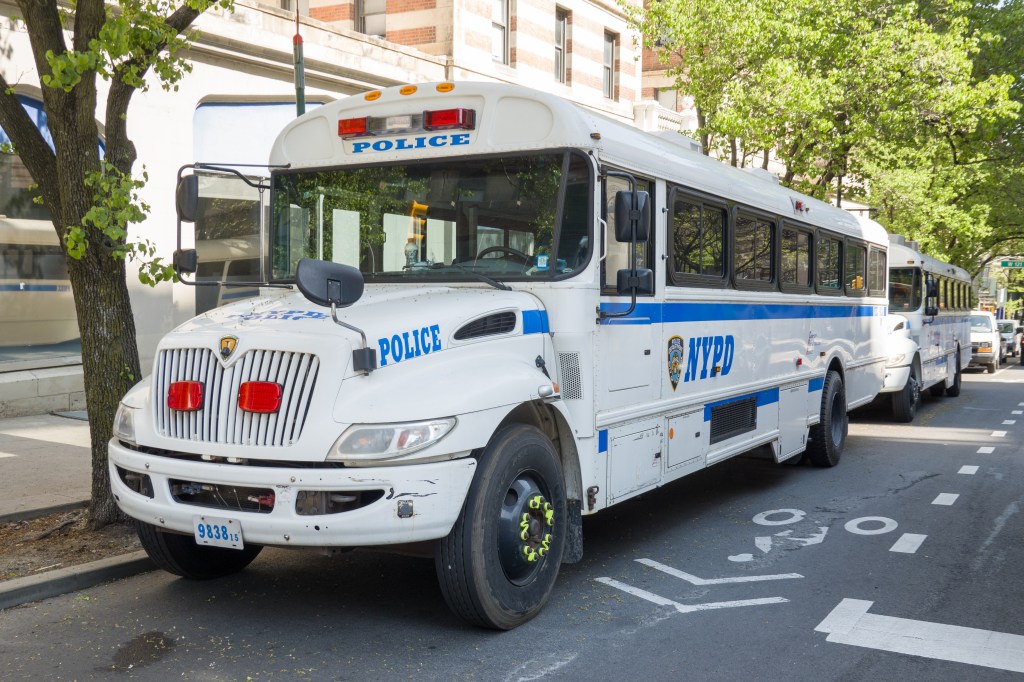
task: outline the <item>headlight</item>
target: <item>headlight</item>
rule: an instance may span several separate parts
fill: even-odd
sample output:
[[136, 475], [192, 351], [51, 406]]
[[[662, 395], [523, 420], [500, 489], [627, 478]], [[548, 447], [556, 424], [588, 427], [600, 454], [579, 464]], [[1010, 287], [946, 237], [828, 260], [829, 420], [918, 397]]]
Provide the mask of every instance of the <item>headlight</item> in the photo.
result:
[[406, 455], [436, 443], [453, 429], [456, 422], [455, 418], [446, 418], [420, 422], [373, 425], [354, 425], [348, 428], [335, 443], [326, 459], [331, 460], [362, 460], [389, 459]]
[[891, 367], [900, 366], [905, 364], [906, 354], [898, 354], [890, 357], [887, 362], [887, 367]]
[[134, 445], [136, 444], [134, 422], [135, 409], [128, 407], [123, 403], [120, 403], [115, 414], [113, 430], [114, 435], [120, 440]]

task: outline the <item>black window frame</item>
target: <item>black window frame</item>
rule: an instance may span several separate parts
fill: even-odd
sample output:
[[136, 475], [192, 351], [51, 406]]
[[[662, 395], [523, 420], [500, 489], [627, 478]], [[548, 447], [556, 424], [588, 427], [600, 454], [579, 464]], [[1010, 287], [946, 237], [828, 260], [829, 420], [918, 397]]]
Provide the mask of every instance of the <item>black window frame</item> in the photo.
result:
[[[731, 218], [731, 226], [729, 242], [730, 247], [729, 270], [731, 280], [735, 289], [740, 290], [763, 291], [778, 291], [778, 270], [777, 263], [779, 259], [779, 219], [767, 213], [744, 206], [735, 206]], [[769, 233], [771, 241], [768, 261], [770, 270], [769, 279], [742, 279], [738, 277], [736, 258], [737, 252], [736, 242], [738, 230], [738, 224], [741, 216], [754, 219], [759, 222], [767, 222], [770, 227]]]
[[[815, 283], [816, 260], [815, 255], [815, 227], [789, 220], [782, 220], [779, 228], [778, 245], [778, 262], [777, 267], [779, 287], [781, 291], [786, 293], [807, 294], [812, 293]], [[806, 285], [786, 282], [783, 276], [783, 233], [787, 230], [791, 230], [808, 236], [808, 281]]]
[[[814, 289], [816, 294], [831, 296], [845, 296], [845, 267], [844, 252], [845, 238], [843, 234], [821, 229], [817, 229], [815, 234], [814, 255]], [[837, 243], [839, 248], [837, 281], [839, 286], [833, 288], [820, 285], [818, 279], [821, 270], [818, 260], [818, 249], [825, 241], [833, 241]]]
[[[666, 261], [667, 285], [680, 286], [723, 289], [729, 287], [731, 274], [730, 259], [731, 210], [727, 201], [677, 186], [669, 186], [668, 193], [666, 229], [667, 235]], [[722, 275], [713, 275], [678, 272], [675, 266], [675, 205], [678, 198], [699, 206], [701, 210], [701, 223], [703, 229], [704, 207], [707, 206], [722, 213], [723, 219], [722, 242]]]
[[[858, 239], [847, 237], [844, 241], [842, 252], [842, 265], [841, 270], [843, 274], [842, 282], [845, 295], [851, 297], [866, 297], [868, 294], [868, 285], [869, 247], [868, 243]], [[852, 249], [861, 249], [863, 253], [863, 269], [861, 275], [863, 286], [859, 289], [855, 289], [850, 286], [847, 268], [849, 264], [849, 254]]]

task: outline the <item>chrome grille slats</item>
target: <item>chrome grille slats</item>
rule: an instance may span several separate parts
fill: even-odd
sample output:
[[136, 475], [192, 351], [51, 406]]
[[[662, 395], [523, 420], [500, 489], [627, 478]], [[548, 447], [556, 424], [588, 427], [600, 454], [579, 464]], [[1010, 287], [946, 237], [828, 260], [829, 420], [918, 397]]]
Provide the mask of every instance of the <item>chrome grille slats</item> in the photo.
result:
[[[297, 441], [301, 434], [311, 402], [320, 363], [315, 355], [283, 351], [253, 350], [245, 352], [230, 367], [224, 368], [212, 349], [164, 349], [159, 354], [154, 375], [154, 403], [156, 410], [155, 426], [160, 434], [167, 437], [202, 442], [258, 446], [287, 446]], [[237, 398], [240, 385], [248, 381], [268, 381], [283, 385], [281, 406], [276, 413], [260, 414], [245, 412], [237, 407]], [[194, 412], [175, 411], [167, 407], [167, 391], [172, 383], [185, 380], [202, 382], [204, 387], [203, 408]]]

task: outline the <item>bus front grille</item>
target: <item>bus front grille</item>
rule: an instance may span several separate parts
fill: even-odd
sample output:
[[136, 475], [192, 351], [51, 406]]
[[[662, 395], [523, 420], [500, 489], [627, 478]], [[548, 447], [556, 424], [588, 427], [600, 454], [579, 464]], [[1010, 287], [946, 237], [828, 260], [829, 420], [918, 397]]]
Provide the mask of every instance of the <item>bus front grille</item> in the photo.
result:
[[[300, 438], [311, 401], [320, 362], [315, 355], [282, 351], [252, 350], [245, 353], [232, 365], [225, 368], [210, 349], [166, 349], [158, 355], [154, 376], [157, 429], [162, 436], [192, 441], [252, 446], [289, 446]], [[278, 412], [261, 414], [243, 411], [238, 406], [239, 385], [248, 381], [278, 382], [282, 387], [281, 403]], [[203, 401], [199, 410], [188, 412], [172, 410], [166, 406], [169, 385], [178, 381], [197, 381], [203, 383]]]

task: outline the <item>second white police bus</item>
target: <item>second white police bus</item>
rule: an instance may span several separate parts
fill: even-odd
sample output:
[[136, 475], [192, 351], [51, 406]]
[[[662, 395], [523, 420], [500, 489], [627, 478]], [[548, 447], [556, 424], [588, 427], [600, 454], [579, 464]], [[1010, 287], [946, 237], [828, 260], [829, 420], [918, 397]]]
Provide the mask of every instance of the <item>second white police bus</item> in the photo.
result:
[[919, 251], [915, 242], [907, 242], [902, 235], [890, 235], [889, 262], [889, 309], [891, 323], [901, 328], [912, 343], [905, 352], [891, 357], [882, 393], [892, 394], [892, 410], [896, 421], [911, 422], [920, 403], [921, 391], [928, 390], [934, 398], [946, 395], [955, 397], [960, 395], [962, 372], [971, 362], [970, 322], [972, 280], [966, 270], [938, 260]]
[[[582, 558], [582, 518], [735, 455], [767, 446], [779, 462], [806, 454], [818, 466], [835, 466], [847, 439], [847, 410], [871, 401], [882, 387], [885, 358], [887, 236], [882, 227], [704, 156], [676, 133], [650, 134], [596, 115], [555, 96], [504, 84], [442, 83], [389, 88], [325, 105], [289, 124], [276, 140], [270, 161], [272, 202], [260, 296], [210, 311], [168, 334], [160, 344], [153, 374], [123, 398], [109, 450], [112, 485], [122, 510], [138, 520], [142, 544], [158, 565], [178, 575], [204, 579], [243, 569], [265, 545], [320, 549], [418, 544], [434, 555], [440, 585], [451, 610], [471, 623], [498, 629], [512, 628], [538, 614], [551, 592], [560, 564]], [[197, 187], [186, 173], [179, 187], [179, 215], [192, 220]], [[175, 255], [180, 271], [194, 270], [195, 254], [184, 248]]]

